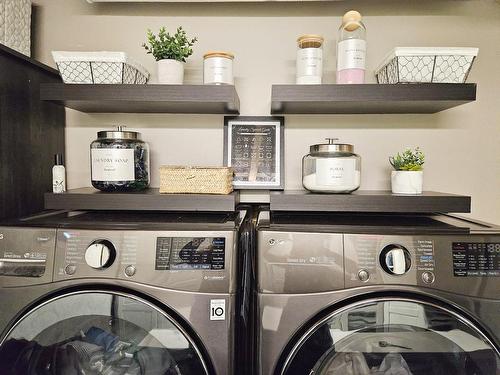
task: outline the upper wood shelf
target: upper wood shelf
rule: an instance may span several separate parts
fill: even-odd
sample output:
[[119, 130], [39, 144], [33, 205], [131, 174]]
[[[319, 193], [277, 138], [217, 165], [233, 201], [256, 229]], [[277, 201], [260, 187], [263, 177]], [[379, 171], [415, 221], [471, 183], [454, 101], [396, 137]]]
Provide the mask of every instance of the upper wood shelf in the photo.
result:
[[365, 84], [339, 85], [335, 84], [319, 85], [272, 85], [272, 97], [271, 114], [359, 114], [434, 113], [476, 100], [476, 83], [462, 84], [447, 84], [425, 83], [423, 84]]
[[430, 191], [426, 191], [418, 195], [393, 194], [389, 191], [379, 191], [359, 190], [349, 194], [317, 194], [304, 191], [295, 191], [273, 192], [270, 196], [270, 211], [292, 211], [315, 212], [373, 212], [396, 213], [469, 213], [471, 206], [471, 197]]
[[116, 192], [112, 193], [104, 192], [89, 187], [87, 188], [73, 189], [61, 194], [45, 193], [45, 209], [52, 209], [75, 210], [96, 210], [145, 211], [185, 211], [208, 212], [234, 212], [239, 201], [239, 195], [237, 191], [227, 195], [195, 194], [160, 194], [158, 189], [152, 188], [139, 192]]
[[216, 114], [238, 114], [240, 105], [238, 95], [234, 86], [224, 85], [159, 85], [155, 84], [141, 85], [127, 85], [103, 84], [99, 85], [81, 84], [42, 84], [40, 96], [42, 100], [56, 102], [79, 111], [91, 113], [167, 113]]

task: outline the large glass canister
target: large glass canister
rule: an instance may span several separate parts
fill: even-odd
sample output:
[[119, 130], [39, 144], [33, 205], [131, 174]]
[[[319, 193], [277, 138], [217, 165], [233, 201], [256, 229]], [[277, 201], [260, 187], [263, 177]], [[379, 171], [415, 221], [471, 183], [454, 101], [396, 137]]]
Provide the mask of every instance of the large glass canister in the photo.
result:
[[331, 193], [349, 193], [358, 189], [360, 185], [361, 157], [354, 153], [354, 147], [350, 144], [336, 143], [337, 138], [327, 138], [328, 143], [324, 144], [318, 144], [310, 146], [310, 153], [303, 157], [303, 161], [302, 180], [304, 188], [312, 192]]
[[322, 62], [323, 58], [323, 36], [309, 34], [300, 36], [297, 40], [296, 74], [296, 84], [322, 84], [323, 64]]
[[118, 127], [117, 131], [101, 131], [97, 133], [98, 138], [92, 142], [90, 147], [91, 167], [91, 175], [92, 185], [99, 190], [110, 192], [115, 191], [137, 191], [142, 190], [148, 187], [150, 181], [149, 148], [148, 144], [140, 139], [140, 133], [131, 131], [124, 131], [122, 127]]

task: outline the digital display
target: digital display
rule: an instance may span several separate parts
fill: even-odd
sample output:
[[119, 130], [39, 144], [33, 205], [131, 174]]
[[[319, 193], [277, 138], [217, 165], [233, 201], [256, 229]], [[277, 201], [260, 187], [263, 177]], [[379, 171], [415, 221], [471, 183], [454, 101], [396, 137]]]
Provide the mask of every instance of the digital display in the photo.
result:
[[500, 276], [500, 243], [476, 243], [454, 242], [452, 246], [453, 266], [454, 276], [458, 277], [477, 276], [495, 277]]
[[225, 261], [225, 237], [157, 237], [155, 269], [158, 270], [223, 270]]

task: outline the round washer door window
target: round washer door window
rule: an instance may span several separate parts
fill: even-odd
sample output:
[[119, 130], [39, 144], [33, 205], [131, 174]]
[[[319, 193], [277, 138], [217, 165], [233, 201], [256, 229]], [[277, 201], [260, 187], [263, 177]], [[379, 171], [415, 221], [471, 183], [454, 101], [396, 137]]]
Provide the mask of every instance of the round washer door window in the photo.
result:
[[500, 359], [498, 351], [488, 339], [468, 320], [440, 306], [411, 300], [383, 300], [379, 299], [355, 304], [333, 313], [312, 327], [295, 345], [283, 364], [282, 374], [337, 375], [383, 375], [387, 374], [410, 375], [440, 375], [444, 374], [465, 375], [495, 375], [500, 373]]
[[9, 375], [37, 375], [41, 374], [60, 375], [104, 374], [109, 375], [163, 375], [204, 374], [209, 373], [200, 352], [193, 341], [177, 322], [166, 313], [148, 302], [131, 295], [119, 293], [89, 291], [68, 294], [52, 299], [33, 309], [17, 322], [0, 344], [0, 362]]

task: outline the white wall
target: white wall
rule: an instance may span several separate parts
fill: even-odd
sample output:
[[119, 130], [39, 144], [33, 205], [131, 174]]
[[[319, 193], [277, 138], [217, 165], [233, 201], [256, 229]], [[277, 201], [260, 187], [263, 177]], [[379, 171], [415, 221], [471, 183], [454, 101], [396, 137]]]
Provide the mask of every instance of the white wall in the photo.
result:
[[[345, 142], [354, 144], [356, 152], [362, 156], [362, 189], [389, 189], [389, 170], [388, 156], [407, 147], [421, 146], [426, 155], [424, 189], [472, 195], [472, 217], [500, 223], [500, 3], [491, 0], [410, 2], [397, 0], [288, 3], [170, 4], [89, 4], [83, 0], [33, 0], [36, 6], [35, 29], [35, 57], [53, 66], [50, 50], [113, 50], [126, 51], [154, 73], [155, 69], [154, 59], [141, 48], [147, 27], [156, 30], [163, 24], [172, 29], [182, 24], [189, 34], [200, 38], [187, 65], [186, 83], [202, 83], [202, 54], [208, 50], [220, 49], [235, 52], [236, 86], [241, 99], [241, 115], [269, 115], [271, 84], [276, 83], [294, 83], [296, 36], [305, 33], [323, 34], [326, 40], [326, 65], [324, 74], [326, 83], [334, 83], [336, 32], [342, 13], [351, 8], [357, 9], [363, 14], [368, 33], [367, 77], [370, 82], [374, 82], [373, 71], [389, 50], [396, 46], [474, 46], [480, 48], [480, 54], [473, 67], [468, 82], [478, 82], [478, 101], [433, 115], [363, 115], [287, 116], [285, 137], [286, 189], [301, 189], [301, 159], [311, 144], [320, 143], [326, 137], [337, 137]], [[67, 110], [67, 160], [69, 188], [90, 186], [88, 148], [97, 131], [121, 124], [140, 131], [152, 150], [153, 172], [162, 164], [222, 165], [223, 116], [213, 115], [88, 114]], [[153, 174], [152, 185], [157, 186], [159, 182], [157, 172]]]

